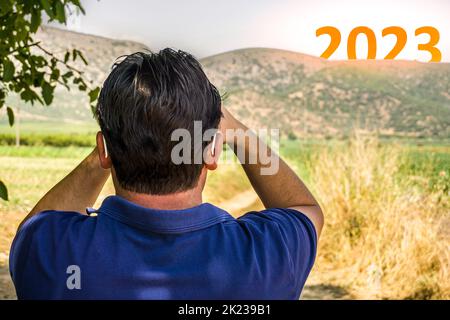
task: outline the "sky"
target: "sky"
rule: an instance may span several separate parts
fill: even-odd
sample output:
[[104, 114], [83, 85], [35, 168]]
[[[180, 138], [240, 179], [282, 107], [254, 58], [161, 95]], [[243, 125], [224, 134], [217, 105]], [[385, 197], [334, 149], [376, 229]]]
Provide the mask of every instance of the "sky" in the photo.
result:
[[[281, 0], [146, 0], [83, 0], [83, 5], [86, 10], [86, 15], [72, 15], [67, 25], [70, 30], [118, 39], [133, 40], [143, 43], [153, 50], [169, 47], [179, 48], [192, 53], [199, 58], [241, 48], [256, 47], [265, 47], [291, 50], [316, 56], [320, 56], [327, 47], [330, 41], [327, 35], [316, 37], [316, 29], [325, 26], [334, 26], [340, 30], [342, 37], [340, 45], [330, 59], [347, 59], [347, 38], [350, 31], [356, 26], [368, 26], [374, 31], [377, 39], [377, 59], [381, 59], [391, 50], [395, 43], [395, 35], [382, 37], [382, 29], [391, 26], [400, 26], [407, 32], [408, 42], [396, 59], [427, 61], [431, 58], [429, 53], [417, 50], [417, 44], [428, 42], [428, 35], [414, 36], [415, 29], [424, 26], [433, 26], [440, 31], [440, 40], [436, 47], [442, 52], [442, 62], [450, 62], [450, 0]], [[367, 54], [367, 41], [361, 34], [357, 39], [357, 58], [365, 58]]]

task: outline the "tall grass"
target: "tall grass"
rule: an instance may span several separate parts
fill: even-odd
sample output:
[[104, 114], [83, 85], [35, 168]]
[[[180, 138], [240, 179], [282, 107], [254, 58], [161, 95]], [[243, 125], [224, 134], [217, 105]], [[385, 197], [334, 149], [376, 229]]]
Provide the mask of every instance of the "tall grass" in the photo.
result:
[[[449, 231], [444, 227], [450, 223], [448, 186], [433, 188], [421, 188], [413, 176], [404, 175], [399, 172], [403, 161], [399, 149], [392, 145], [381, 145], [375, 137], [365, 137], [356, 133], [348, 144], [326, 148], [318, 153], [311, 162], [311, 174], [314, 178], [313, 187], [325, 211], [326, 221], [319, 247], [315, 273], [320, 275], [323, 280], [346, 288], [357, 297], [366, 298], [410, 299], [427, 299], [450, 298], [450, 252]], [[441, 171], [439, 175], [444, 176], [449, 172]]]

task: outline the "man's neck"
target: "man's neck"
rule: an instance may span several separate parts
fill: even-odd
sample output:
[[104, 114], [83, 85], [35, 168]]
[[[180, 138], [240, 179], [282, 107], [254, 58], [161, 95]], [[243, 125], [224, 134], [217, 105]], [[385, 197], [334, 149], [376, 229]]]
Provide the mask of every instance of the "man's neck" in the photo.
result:
[[113, 182], [116, 194], [117, 195], [127, 200], [143, 207], [164, 210], [180, 210], [194, 207], [200, 205], [202, 202], [202, 192], [206, 182], [207, 170], [203, 169], [198, 180], [197, 185], [193, 188], [185, 191], [164, 195], [156, 195], [132, 192], [133, 191], [124, 190], [117, 181], [114, 169], [112, 167], [112, 172]]
[[202, 203], [202, 193], [196, 188], [177, 193], [166, 195], [152, 195], [132, 192], [122, 189], [116, 190], [116, 195], [136, 204], [144, 207], [163, 210], [178, 210], [185, 209], [197, 206]]

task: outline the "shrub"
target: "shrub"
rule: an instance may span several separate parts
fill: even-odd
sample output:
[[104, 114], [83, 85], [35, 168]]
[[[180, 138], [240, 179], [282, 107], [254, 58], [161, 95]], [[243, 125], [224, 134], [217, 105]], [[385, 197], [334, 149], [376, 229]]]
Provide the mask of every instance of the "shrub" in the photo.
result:
[[[25, 134], [21, 135], [20, 140], [20, 145], [29, 146], [44, 146], [65, 147], [70, 146], [89, 147], [95, 145], [95, 134], [90, 133], [82, 134], [65, 134]], [[0, 134], [0, 145], [16, 145], [16, 139], [14, 134]]]

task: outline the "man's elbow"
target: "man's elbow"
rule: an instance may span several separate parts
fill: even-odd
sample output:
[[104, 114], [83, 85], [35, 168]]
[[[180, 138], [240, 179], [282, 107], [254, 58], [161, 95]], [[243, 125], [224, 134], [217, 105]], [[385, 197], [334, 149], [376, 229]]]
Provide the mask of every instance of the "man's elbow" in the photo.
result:
[[319, 235], [324, 225], [325, 221], [325, 216], [322, 209], [319, 204], [316, 205], [317, 209], [317, 221], [318, 227], [317, 225], [316, 229], [319, 229], [318, 232]]
[[320, 234], [324, 225], [325, 220], [323, 211], [319, 204], [315, 204], [313, 205], [306, 205], [290, 207], [290, 208], [298, 211], [302, 213], [308, 217], [314, 225], [317, 235], [318, 238]]

